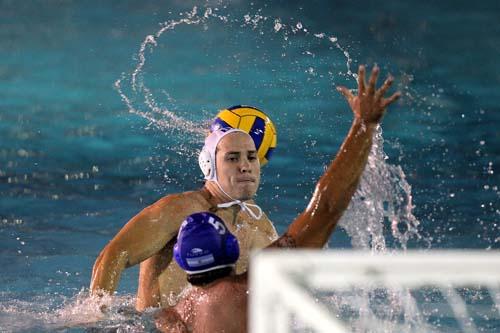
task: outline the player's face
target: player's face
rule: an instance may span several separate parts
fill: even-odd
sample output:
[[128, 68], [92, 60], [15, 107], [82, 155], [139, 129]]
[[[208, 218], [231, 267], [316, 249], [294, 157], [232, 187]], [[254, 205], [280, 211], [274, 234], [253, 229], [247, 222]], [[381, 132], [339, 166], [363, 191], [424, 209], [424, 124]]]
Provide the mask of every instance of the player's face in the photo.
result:
[[255, 194], [258, 188], [260, 180], [260, 166], [254, 142], [249, 135], [240, 132], [236, 132], [227, 135], [218, 143], [216, 155], [216, 163], [217, 177], [220, 185], [233, 199], [242, 200], [246, 200], [252, 198]]

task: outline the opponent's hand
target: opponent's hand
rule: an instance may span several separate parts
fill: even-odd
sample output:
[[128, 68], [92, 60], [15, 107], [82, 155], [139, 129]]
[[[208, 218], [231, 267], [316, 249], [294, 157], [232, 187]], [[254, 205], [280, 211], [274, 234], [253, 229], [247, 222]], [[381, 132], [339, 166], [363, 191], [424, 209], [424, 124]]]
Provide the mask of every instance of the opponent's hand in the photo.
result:
[[347, 100], [356, 118], [362, 121], [366, 124], [378, 124], [385, 112], [386, 107], [395, 101], [400, 97], [401, 93], [397, 92], [392, 95], [388, 98], [383, 97], [395, 79], [390, 74], [387, 78], [382, 86], [377, 90], [375, 90], [378, 76], [380, 71], [379, 67], [375, 65], [372, 70], [371, 75], [367, 85], [365, 79], [365, 66], [361, 65], [360, 64], [358, 72], [358, 94], [354, 95], [351, 90], [343, 86], [338, 86], [337, 89]]

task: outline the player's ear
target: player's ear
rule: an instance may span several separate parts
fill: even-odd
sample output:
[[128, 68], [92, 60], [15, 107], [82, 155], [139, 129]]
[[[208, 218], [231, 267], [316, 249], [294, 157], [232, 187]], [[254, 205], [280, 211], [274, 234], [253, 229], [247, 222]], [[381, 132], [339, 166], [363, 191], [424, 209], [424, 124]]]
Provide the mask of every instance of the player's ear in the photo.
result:
[[205, 179], [211, 179], [214, 172], [215, 166], [215, 162], [212, 158], [209, 151], [205, 148], [203, 148], [199, 155], [199, 160], [198, 158], [200, 168], [202, 171], [205, 177]]

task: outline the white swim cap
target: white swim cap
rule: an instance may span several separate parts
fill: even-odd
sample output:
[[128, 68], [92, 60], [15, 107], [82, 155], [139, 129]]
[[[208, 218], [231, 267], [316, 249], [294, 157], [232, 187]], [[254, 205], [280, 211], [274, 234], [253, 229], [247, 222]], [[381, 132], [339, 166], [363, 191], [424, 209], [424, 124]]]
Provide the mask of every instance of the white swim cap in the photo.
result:
[[[240, 132], [250, 136], [250, 135], [241, 129], [227, 128], [221, 128], [212, 132], [205, 140], [205, 144], [199, 155], [199, 165], [207, 181], [214, 181], [222, 192], [233, 201], [217, 205], [221, 208], [226, 208], [234, 205], [238, 205], [251, 216], [255, 219], [260, 219], [263, 215], [261, 208], [257, 205], [246, 203], [233, 198], [223, 189], [218, 180], [216, 170], [216, 148], [221, 139], [227, 135], [236, 132]], [[257, 211], [255, 212], [249, 207], [253, 207]]]
[[229, 134], [236, 132], [240, 132], [249, 135], [249, 134], [239, 129], [226, 128], [222, 128], [212, 132], [205, 140], [205, 144], [201, 151], [199, 155], [199, 164], [202, 171], [205, 177], [204, 180], [216, 181], [218, 182], [216, 170], [216, 149], [218, 144], [222, 138]]

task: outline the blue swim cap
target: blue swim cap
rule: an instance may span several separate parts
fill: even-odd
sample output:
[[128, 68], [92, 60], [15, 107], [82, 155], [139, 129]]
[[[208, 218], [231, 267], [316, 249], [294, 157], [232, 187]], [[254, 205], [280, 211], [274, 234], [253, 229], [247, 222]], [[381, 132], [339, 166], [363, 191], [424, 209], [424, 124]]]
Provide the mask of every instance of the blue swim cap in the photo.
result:
[[182, 224], [177, 237], [177, 241], [174, 247], [174, 257], [179, 266], [189, 274], [198, 274], [225, 267], [234, 266], [239, 256], [239, 246], [236, 237], [230, 233], [221, 218], [214, 214], [209, 212], [202, 212], [189, 215]]

